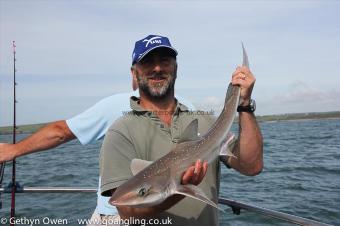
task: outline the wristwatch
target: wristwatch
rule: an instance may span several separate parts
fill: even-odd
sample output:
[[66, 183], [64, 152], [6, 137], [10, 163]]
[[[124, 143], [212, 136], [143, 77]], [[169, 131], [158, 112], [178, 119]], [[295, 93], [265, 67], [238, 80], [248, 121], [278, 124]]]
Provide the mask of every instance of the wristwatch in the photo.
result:
[[237, 111], [238, 112], [246, 112], [253, 113], [256, 109], [256, 104], [255, 100], [251, 99], [249, 105], [245, 106], [238, 106]]

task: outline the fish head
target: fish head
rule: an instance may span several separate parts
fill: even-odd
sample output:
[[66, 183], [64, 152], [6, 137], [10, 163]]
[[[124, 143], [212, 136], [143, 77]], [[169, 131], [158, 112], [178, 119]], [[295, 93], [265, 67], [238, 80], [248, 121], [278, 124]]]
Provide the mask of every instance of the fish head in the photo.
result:
[[143, 207], [156, 205], [164, 201], [169, 195], [167, 191], [169, 190], [164, 179], [155, 177], [151, 179], [143, 180], [140, 184], [140, 181], [136, 180], [134, 177], [116, 189], [111, 198], [109, 202], [111, 205], [118, 206], [124, 206]]

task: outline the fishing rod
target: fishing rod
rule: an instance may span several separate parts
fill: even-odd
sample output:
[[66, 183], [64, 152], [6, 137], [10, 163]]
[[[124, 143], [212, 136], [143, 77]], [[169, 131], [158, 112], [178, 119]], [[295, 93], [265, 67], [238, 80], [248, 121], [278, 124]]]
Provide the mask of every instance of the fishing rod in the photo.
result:
[[[13, 142], [11, 143], [15, 144], [16, 142], [16, 102], [17, 104], [16, 95], [16, 84], [17, 86], [16, 79], [16, 48], [15, 41], [13, 41], [13, 75], [14, 73], [13, 88], [14, 92], [13, 105], [14, 110], [13, 113]], [[11, 192], [11, 210], [10, 215], [11, 219], [14, 219], [15, 215], [15, 205], [16, 185], [16, 162], [15, 157], [12, 162], [12, 173]], [[14, 221], [11, 221], [10, 225], [12, 226], [16, 225], [14, 223]]]
[[[3, 164], [0, 164], [0, 189], [2, 188], [3, 176], [4, 175], [5, 163], [1, 163]], [[2, 205], [1, 192], [0, 195], [0, 209], [2, 209]]]

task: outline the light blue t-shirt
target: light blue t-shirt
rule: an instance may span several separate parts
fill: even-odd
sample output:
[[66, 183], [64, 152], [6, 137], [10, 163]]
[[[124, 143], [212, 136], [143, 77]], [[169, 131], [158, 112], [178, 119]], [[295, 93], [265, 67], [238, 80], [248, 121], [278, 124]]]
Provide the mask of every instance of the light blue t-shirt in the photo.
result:
[[[84, 145], [98, 140], [103, 138], [108, 129], [113, 123], [117, 119], [122, 116], [126, 112], [131, 111], [130, 104], [130, 96], [139, 96], [138, 89], [137, 91], [126, 93], [115, 94], [104, 99], [100, 101], [93, 106], [82, 113], [66, 121], [67, 125], [80, 142]], [[108, 203], [110, 197], [105, 197], [100, 195], [100, 178], [99, 181], [99, 185], [97, 194], [98, 196], [96, 209], [99, 214], [110, 215], [117, 215], [118, 213], [116, 208]], [[185, 105], [191, 110], [195, 110], [195, 107], [188, 101], [183, 98], [176, 96], [179, 102]]]

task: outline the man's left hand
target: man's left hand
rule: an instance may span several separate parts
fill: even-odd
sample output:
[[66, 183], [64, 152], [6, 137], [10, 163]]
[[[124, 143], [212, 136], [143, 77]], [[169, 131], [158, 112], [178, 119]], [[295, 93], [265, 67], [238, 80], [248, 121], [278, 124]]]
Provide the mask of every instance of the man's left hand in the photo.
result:
[[250, 104], [251, 95], [255, 82], [255, 78], [249, 69], [245, 66], [238, 66], [232, 76], [232, 81], [231, 81], [233, 85], [239, 85], [241, 89], [240, 98], [240, 105], [241, 105], [245, 106]]
[[198, 159], [193, 166], [190, 166], [183, 174], [181, 183], [184, 185], [189, 184], [197, 185], [201, 183], [203, 179], [206, 174], [208, 166], [208, 163], [204, 161], [204, 162]]

